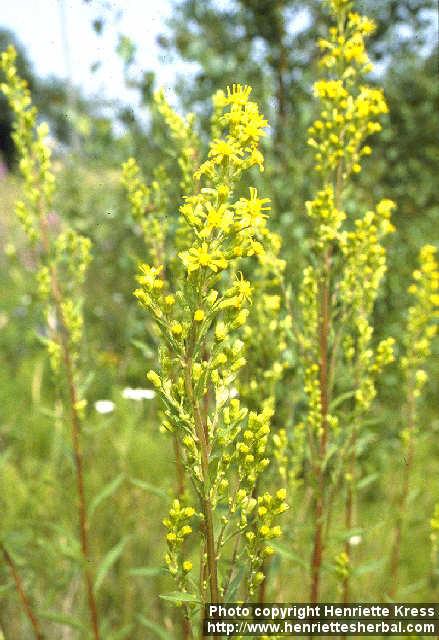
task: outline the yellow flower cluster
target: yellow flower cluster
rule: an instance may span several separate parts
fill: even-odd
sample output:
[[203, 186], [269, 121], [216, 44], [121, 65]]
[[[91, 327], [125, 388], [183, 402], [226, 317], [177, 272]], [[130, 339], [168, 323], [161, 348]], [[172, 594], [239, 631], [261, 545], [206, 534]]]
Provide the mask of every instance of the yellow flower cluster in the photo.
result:
[[177, 498], [172, 503], [168, 517], [162, 521], [167, 530], [166, 538], [168, 550], [165, 556], [165, 561], [172, 576], [178, 579], [179, 586], [184, 590], [186, 586], [186, 576], [192, 569], [192, 561], [182, 558], [183, 550], [183, 545], [185, 541], [192, 532], [192, 528], [191, 523], [196, 513], [194, 508], [189, 506], [183, 507]]
[[288, 491], [290, 502], [294, 504], [294, 492], [302, 486], [304, 482], [303, 465], [304, 456], [306, 455], [306, 448], [307, 436], [304, 421], [294, 425], [292, 429], [287, 430], [283, 428], [279, 429], [273, 436], [273, 456], [277, 464], [280, 477], [288, 487]]
[[269, 464], [269, 460], [266, 456], [266, 451], [270, 429], [269, 422], [272, 416], [272, 412], [268, 409], [259, 415], [254, 412], [250, 412], [247, 426], [242, 435], [242, 439], [237, 443], [236, 448], [238, 460], [238, 471], [242, 484], [247, 487], [253, 487], [258, 477], [261, 473]]
[[350, 559], [348, 555], [344, 550], [335, 556], [334, 562], [334, 566], [335, 572], [338, 578], [342, 582], [349, 575], [351, 570], [350, 563]]
[[[126, 189], [134, 220], [141, 228], [145, 244], [149, 251], [150, 259], [156, 268], [166, 259], [164, 271], [175, 272], [179, 267], [175, 259], [175, 247], [169, 247], [170, 229], [176, 228], [171, 216], [170, 196], [174, 194], [175, 187], [171, 184], [164, 159], [154, 170], [151, 182], [146, 185], [139, 166], [134, 158], [130, 158], [123, 164], [122, 183]], [[164, 121], [171, 143], [169, 147], [173, 153], [175, 163], [179, 166], [181, 174], [180, 186], [182, 192], [187, 194], [197, 190], [194, 186], [193, 176], [199, 153], [199, 142], [194, 129], [194, 117], [190, 113], [185, 119], [174, 111], [166, 99], [162, 89], [154, 93], [154, 116]], [[181, 250], [191, 244], [190, 232], [185, 219], [181, 216], [172, 242]]]
[[[83, 322], [81, 289], [91, 258], [91, 241], [70, 229], [62, 232], [53, 239], [48, 217], [52, 210], [55, 179], [52, 169], [51, 152], [47, 140], [49, 130], [46, 122], [37, 126], [37, 110], [32, 104], [31, 97], [27, 84], [17, 73], [15, 49], [11, 46], [0, 57], [0, 69], [7, 79], [0, 87], [15, 115], [13, 137], [19, 156], [19, 167], [24, 181], [22, 189], [24, 197], [16, 203], [16, 214], [30, 240], [40, 244], [37, 276], [39, 296], [45, 305], [46, 320], [50, 329], [48, 338], [44, 339], [48, 352], [52, 369], [58, 373], [61, 363], [62, 352], [69, 351], [68, 360], [73, 369], [72, 376], [76, 376], [75, 366], [77, 362], [82, 338]], [[54, 314], [57, 319], [56, 327], [50, 321]], [[83, 406], [86, 402], [82, 400], [78, 402]]]
[[326, 175], [335, 169], [339, 162], [343, 161], [343, 174], [345, 178], [351, 173], [359, 173], [361, 169], [361, 157], [372, 154], [370, 146], [362, 144], [368, 136], [381, 130], [381, 125], [375, 118], [388, 112], [382, 90], [361, 86], [357, 96], [350, 95], [342, 82], [329, 80], [316, 83], [314, 87], [316, 96], [322, 100], [323, 106], [320, 116], [309, 129], [310, 138], [307, 143], [315, 149], [316, 170]]
[[282, 533], [281, 526], [273, 524], [279, 516], [288, 510], [288, 506], [285, 501], [287, 493], [285, 489], [279, 489], [274, 496], [266, 492], [253, 501], [252, 507], [255, 513], [253, 525], [245, 534], [246, 542], [246, 550], [249, 563], [249, 573], [247, 579], [247, 584], [250, 597], [254, 595], [256, 587], [263, 582], [265, 576], [262, 570], [263, 561], [274, 554], [274, 549], [269, 543], [270, 540], [280, 537]]
[[391, 200], [386, 199], [379, 202], [375, 211], [368, 211], [362, 218], [355, 220], [355, 230], [342, 232], [339, 237], [341, 251], [344, 258], [342, 277], [339, 284], [340, 298], [344, 306], [344, 320], [349, 327], [344, 340], [346, 362], [355, 363], [356, 377], [358, 384], [355, 394], [357, 416], [369, 408], [376, 394], [375, 382], [378, 375], [382, 372], [383, 368], [394, 360], [394, 338], [386, 338], [378, 344], [375, 352], [372, 346], [373, 330], [370, 320], [381, 283], [386, 271], [386, 251], [380, 241], [395, 229], [389, 220], [395, 205]]
[[[373, 21], [366, 17], [350, 11], [347, 15], [347, 21], [343, 35], [335, 26], [329, 30], [328, 38], [319, 40], [318, 44], [324, 54], [321, 60], [321, 65], [328, 69], [334, 69], [341, 61], [344, 71], [344, 77], [349, 77], [356, 72], [351, 66], [355, 67], [363, 73], [368, 72], [372, 69], [365, 46], [364, 38], [370, 36], [375, 30], [375, 25]], [[345, 6], [339, 8], [336, 10], [345, 12], [349, 7], [349, 3], [345, 3]]]
[[[321, 553], [321, 512], [332, 508], [331, 501], [338, 489], [348, 459], [351, 469], [344, 479], [354, 478], [357, 452], [357, 439], [364, 417], [376, 394], [376, 381], [383, 368], [394, 359], [394, 339], [389, 337], [374, 345], [372, 320], [374, 306], [386, 269], [386, 253], [382, 241], [393, 229], [390, 218], [394, 203], [384, 199], [372, 210], [353, 220], [345, 207], [345, 195], [350, 178], [361, 171], [363, 157], [371, 154], [371, 147], [365, 144], [366, 138], [381, 129], [379, 118], [388, 111], [382, 90], [365, 85], [363, 77], [371, 68], [365, 46], [366, 38], [375, 30], [372, 21], [352, 11], [352, 0], [330, 0], [328, 3], [334, 23], [319, 43], [322, 54], [321, 65], [325, 77], [314, 83], [314, 93], [319, 103], [320, 113], [309, 129], [309, 145], [313, 150], [319, 185], [315, 197], [306, 204], [307, 215], [313, 224], [310, 263], [304, 270], [298, 298], [298, 311], [293, 330], [303, 371], [304, 392], [307, 406], [303, 421], [309, 444], [310, 470], [315, 488], [315, 532], [313, 558], [318, 559]], [[349, 556], [343, 553], [336, 560], [337, 570], [341, 578], [349, 578]], [[279, 438], [277, 449], [281, 462], [286, 444]], [[320, 567], [313, 576], [313, 589], [318, 589], [320, 574]], [[297, 477], [293, 464], [288, 477], [294, 486]], [[333, 455], [335, 471], [331, 476], [328, 461]], [[347, 483], [348, 494], [353, 488]]]
[[[234, 168], [232, 173], [223, 172], [223, 168], [215, 161], [209, 174], [213, 179], [214, 186], [203, 188], [199, 194], [185, 197], [185, 202], [180, 209], [181, 214], [192, 235], [192, 242], [190, 248], [178, 254], [189, 278], [201, 277], [204, 282], [228, 267], [230, 262], [242, 257], [256, 255], [260, 257], [264, 255], [263, 240], [271, 237], [266, 227], [266, 213], [269, 209], [267, 198], [259, 198], [256, 189], [250, 188], [250, 198], [241, 198], [235, 202], [230, 202], [236, 177], [245, 169], [241, 159]], [[245, 155], [250, 148], [253, 154], [257, 149], [257, 142], [260, 136], [248, 133], [248, 118], [258, 110], [255, 104], [248, 102], [249, 89], [236, 85], [224, 95], [224, 105], [232, 108], [223, 116], [231, 132], [222, 140], [230, 142], [232, 137], [234, 146], [238, 145], [240, 150], [239, 156]], [[159, 271], [163, 265], [143, 265], [139, 281], [144, 287], [135, 293], [141, 302], [152, 309], [156, 319], [168, 317], [171, 323], [174, 319], [169, 316], [172, 308], [150, 295], [153, 290], [155, 295], [163, 288], [163, 295], [169, 293], [159, 281]], [[139, 200], [143, 204], [146, 196], [143, 188], [137, 184], [137, 169], [134, 161], [129, 161], [125, 166], [125, 171], [130, 173], [131, 197], [135, 206]], [[210, 291], [210, 297], [203, 300], [199, 310], [207, 316], [213, 311], [233, 306], [225, 300], [216, 300]], [[183, 324], [180, 318], [174, 318], [180, 324], [175, 326], [173, 334], [178, 333], [178, 327]], [[245, 317], [241, 314], [236, 317], [237, 324]], [[145, 278], [145, 274], [154, 279], [154, 283]], [[250, 291], [244, 298], [250, 301]]]
[[137, 220], [142, 220], [147, 210], [150, 203], [150, 191], [144, 183], [141, 174], [140, 169], [134, 158], [131, 158], [123, 164], [123, 169], [122, 182], [127, 189], [128, 198], [132, 208], [133, 217]]
[[298, 329], [298, 338], [300, 347], [306, 359], [306, 368], [310, 362], [318, 358], [318, 342], [316, 338], [318, 334], [319, 321], [318, 298], [318, 274], [316, 268], [310, 265], [304, 268], [301, 285], [298, 297], [302, 317], [301, 330]]
[[51, 209], [53, 197], [55, 179], [51, 167], [51, 151], [47, 143], [47, 138], [49, 131], [47, 124], [43, 123], [37, 126], [37, 110], [32, 104], [30, 93], [26, 81], [18, 75], [16, 67], [16, 50], [10, 45], [0, 56], [0, 69], [5, 74], [6, 82], [0, 84], [0, 88], [8, 100], [9, 104], [15, 115], [13, 139], [20, 158], [20, 170], [24, 179], [23, 191], [24, 199], [16, 202], [16, 214], [29, 238], [34, 242], [40, 238], [42, 219]]
[[162, 261], [165, 248], [165, 242], [169, 225], [166, 213], [168, 205], [167, 187], [169, 182], [163, 166], [159, 165], [155, 170], [155, 178], [149, 187], [144, 182], [142, 173], [135, 159], [131, 158], [123, 164], [122, 183], [126, 189], [134, 220], [140, 226], [145, 244], [149, 251], [153, 262], [157, 266]]
[[355, 220], [355, 229], [351, 231], [343, 231], [339, 237], [341, 250], [344, 257], [344, 270], [343, 277], [340, 283], [340, 291], [342, 299], [346, 304], [350, 305], [354, 314], [360, 311], [367, 313], [371, 312], [383, 277], [386, 271], [386, 252], [380, 241], [387, 235], [395, 230], [390, 221], [391, 211], [397, 206], [391, 201], [386, 199], [377, 204], [376, 211], [368, 211], [362, 218]]
[[419, 266], [413, 273], [414, 282], [409, 288], [409, 292], [414, 296], [414, 303], [409, 309], [405, 340], [406, 352], [401, 361], [401, 365], [409, 381], [411, 380], [415, 388], [414, 392], [417, 397], [427, 378], [427, 374], [422, 368], [431, 350], [431, 343], [437, 332], [437, 320], [439, 316], [439, 265], [436, 257], [437, 251], [433, 245], [426, 245], [421, 248], [419, 255]]
[[206, 242], [204, 242], [198, 247], [193, 247], [187, 251], [180, 254], [181, 259], [189, 274], [201, 268], [207, 268], [216, 273], [220, 270], [227, 268], [228, 263], [224, 255], [220, 249], [214, 248], [210, 248]]
[[192, 184], [192, 176], [198, 154], [198, 141], [194, 131], [194, 114], [189, 114], [184, 118], [175, 112], [165, 98], [164, 91], [161, 89], [154, 93], [154, 102], [157, 110], [164, 120], [168, 127], [172, 139], [175, 144], [178, 156], [178, 164], [180, 168], [182, 178], [180, 184], [183, 193], [190, 191]]
[[326, 184], [324, 188], [318, 192], [315, 198], [311, 201], [306, 202], [307, 213], [310, 218], [316, 221], [319, 226], [316, 234], [317, 238], [316, 247], [322, 249], [329, 243], [337, 239], [338, 232], [342, 223], [346, 219], [346, 214], [335, 207], [334, 189], [332, 184]]
[[[329, 31], [327, 39], [319, 40], [320, 48], [324, 53], [321, 60], [322, 67], [327, 70], [328, 78], [317, 81], [314, 85], [314, 94], [321, 100], [322, 108], [320, 116], [309, 129], [310, 136], [308, 143], [315, 151], [316, 170], [328, 178], [335, 169], [342, 172], [343, 177], [361, 172], [361, 157], [371, 153], [371, 147], [363, 144], [368, 136], [381, 130], [381, 126], [377, 118], [388, 111], [382, 90], [363, 85], [360, 81], [362, 75], [373, 69], [366, 52], [364, 39], [374, 31], [374, 23], [367, 18], [349, 11], [350, 2], [337, 3], [337, 27], [332, 27]], [[333, 2], [331, 7], [335, 12], [335, 6]]]
[[[220, 182], [224, 178], [228, 181], [239, 176], [245, 169], [257, 164], [262, 172], [263, 168], [263, 156], [258, 147], [260, 139], [265, 135], [264, 130], [268, 123], [259, 111], [258, 104], [249, 100], [251, 88], [238, 84], [227, 88], [227, 92], [216, 92], [215, 97], [215, 105], [218, 110], [222, 109], [223, 113], [219, 118], [219, 124], [228, 129], [227, 137], [219, 137], [210, 142], [209, 158], [194, 175], [199, 178], [205, 175]], [[225, 111], [228, 106], [229, 110]]]
[[366, 313], [359, 313], [357, 317], [353, 318], [353, 330], [351, 334], [352, 342], [353, 357], [355, 357], [355, 372], [358, 380], [355, 392], [355, 416], [357, 419], [369, 409], [376, 395], [376, 379], [383, 369], [394, 360], [394, 350], [395, 340], [391, 337], [381, 340], [378, 344], [375, 351], [372, 346], [373, 330]]

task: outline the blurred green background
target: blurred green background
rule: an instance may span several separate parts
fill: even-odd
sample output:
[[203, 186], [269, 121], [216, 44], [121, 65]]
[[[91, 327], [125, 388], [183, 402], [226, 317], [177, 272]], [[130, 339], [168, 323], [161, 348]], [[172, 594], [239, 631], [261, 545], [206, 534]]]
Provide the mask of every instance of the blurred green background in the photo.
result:
[[[91, 78], [105, 69], [109, 89], [98, 96], [71, 78], [43, 78], [20, 38], [20, 29], [3, 28], [0, 15], [0, 51], [13, 42], [19, 51], [20, 71], [28, 81], [42, 120], [49, 121], [58, 183], [54, 213], [93, 240], [93, 258], [86, 290], [86, 318], [89, 409], [85, 428], [88, 495], [90, 502], [98, 495], [91, 524], [92, 553], [103, 576], [97, 595], [105, 618], [105, 639], [174, 637], [175, 612], [157, 595], [174, 587], [161, 566], [164, 549], [162, 520], [175, 487], [173, 451], [168, 437], [160, 433], [156, 398], [132, 399], [126, 389], [146, 387], [145, 372], [156, 363], [157, 344], [132, 296], [137, 260], [148, 258], [120, 183], [120, 163], [133, 154], [149, 177], [161, 162], [170, 176], [169, 215], [175, 214], [181, 200], [179, 171], [167, 132], [152, 107], [152, 92], [164, 81], [172, 103], [183, 112], [197, 113], [201, 139], [207, 144], [212, 93], [234, 82], [250, 84], [271, 126], [265, 144], [266, 172], [257, 178], [259, 191], [272, 199], [271, 226], [282, 235], [288, 282], [295, 288], [308, 255], [309, 231], [303, 204], [313, 191], [312, 157], [306, 147], [307, 129], [316, 113], [311, 86], [318, 75], [316, 38], [323, 34], [327, 20], [323, 3], [317, 0], [169, 0], [163, 21], [150, 22], [147, 3], [73, 1], [58, 22], [67, 62], [81, 43], [68, 37], [69, 15], [84, 11], [95, 42], [114, 43], [112, 63], [99, 58], [99, 48], [90, 52]], [[12, 209], [21, 189], [10, 135], [12, 118], [3, 96], [0, 100], [0, 401], [0, 537], [15, 559], [40, 614], [48, 623], [48, 638], [84, 638], [77, 624], [83, 604], [75, 524], [74, 479], [69, 436], [44, 351], [37, 337], [45, 331], [35, 290], [33, 261]], [[420, 244], [439, 242], [439, 207], [436, 190], [439, 171], [439, 95], [436, 3], [432, 0], [360, 0], [357, 9], [375, 19], [379, 26], [368, 47], [376, 68], [370, 80], [384, 88], [390, 111], [381, 133], [371, 141], [374, 151], [357, 180], [355, 206], [366, 211], [382, 196], [396, 201], [395, 232], [389, 243], [389, 270], [376, 311], [377, 335], [401, 336], [408, 302], [407, 289]], [[397, 371], [387, 373], [374, 410], [375, 423], [360, 460], [370, 479], [361, 492], [363, 527], [356, 552], [359, 569], [354, 589], [358, 602], [380, 599], [386, 573], [386, 554], [401, 463], [398, 437], [400, 398]], [[439, 601], [437, 558], [430, 557], [429, 520], [439, 496], [438, 345], [430, 362], [430, 380], [421, 409], [421, 431], [410, 504], [410, 520], [404, 540], [400, 598], [415, 601]], [[303, 559], [309, 547], [309, 530], [302, 517], [286, 535], [274, 568], [273, 592], [278, 600], [306, 600]], [[0, 566], [0, 637], [17, 640], [31, 638], [5, 565]], [[127, 10], [156, 37], [156, 64], [143, 61], [144, 44], [128, 30]], [[120, 100], [111, 88], [112, 64], [117, 66], [127, 92]], [[336, 599], [335, 580], [328, 566], [323, 597]], [[109, 400], [108, 413], [99, 412], [99, 400]], [[34, 49], [43, 35], [36, 30]]]

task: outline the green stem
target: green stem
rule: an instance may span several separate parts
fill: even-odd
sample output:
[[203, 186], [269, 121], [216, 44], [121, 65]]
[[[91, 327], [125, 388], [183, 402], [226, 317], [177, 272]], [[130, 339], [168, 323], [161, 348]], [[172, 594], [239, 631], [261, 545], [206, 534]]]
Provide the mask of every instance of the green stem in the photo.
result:
[[186, 360], [185, 373], [185, 387], [192, 409], [196, 434], [199, 442], [201, 459], [201, 465], [203, 480], [202, 507], [205, 520], [206, 546], [207, 561], [209, 576], [211, 602], [219, 602], [218, 578], [216, 549], [213, 522], [213, 511], [210, 497], [209, 466], [209, 449], [206, 434], [198, 401], [195, 397], [193, 386], [192, 368], [193, 368], [192, 354], [189, 353]]
[[414, 435], [415, 427], [415, 400], [413, 387], [411, 383], [408, 392], [408, 401], [407, 405], [408, 411], [408, 424], [407, 429], [408, 433], [407, 452], [403, 474], [402, 486], [398, 501], [398, 516], [395, 524], [393, 545], [392, 546], [390, 560], [390, 583], [389, 594], [392, 599], [396, 596], [398, 584], [402, 536], [407, 513], [407, 506], [411, 475], [415, 451], [415, 439]]
[[323, 560], [323, 531], [325, 503], [325, 483], [324, 462], [327, 450], [328, 436], [328, 420], [329, 398], [328, 375], [328, 350], [330, 315], [330, 303], [329, 286], [331, 262], [331, 251], [329, 247], [325, 253], [323, 261], [324, 271], [320, 294], [321, 306], [321, 319], [319, 331], [320, 370], [321, 431], [319, 446], [318, 459], [316, 466], [316, 494], [314, 516], [315, 528], [311, 566], [311, 582], [310, 601], [315, 604], [319, 601], [321, 568]]

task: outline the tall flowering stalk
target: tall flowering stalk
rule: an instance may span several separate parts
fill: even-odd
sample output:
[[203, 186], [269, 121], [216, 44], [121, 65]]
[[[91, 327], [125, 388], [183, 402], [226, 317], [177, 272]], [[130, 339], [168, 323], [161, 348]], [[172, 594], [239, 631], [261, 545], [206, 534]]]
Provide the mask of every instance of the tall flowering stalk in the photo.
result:
[[[314, 497], [314, 536], [311, 563], [310, 601], [315, 602], [319, 600], [321, 571], [334, 501], [340, 483], [344, 480], [346, 492], [346, 528], [352, 528], [357, 448], [356, 443], [362, 419], [375, 395], [375, 381], [382, 368], [393, 359], [393, 339], [387, 339], [374, 346], [371, 316], [381, 281], [386, 269], [385, 252], [381, 242], [393, 229], [389, 218], [394, 204], [388, 200], [381, 201], [375, 209], [356, 219], [344, 212], [345, 198], [353, 176], [362, 170], [362, 157], [371, 154], [371, 147], [365, 144], [366, 137], [382, 129], [377, 118], [388, 111], [382, 91], [365, 85], [362, 77], [372, 69], [365, 48], [365, 38], [373, 32], [375, 26], [369, 19], [353, 12], [351, 0], [329, 0], [329, 6], [334, 24], [319, 44], [322, 53], [321, 66], [326, 76], [314, 84], [314, 92], [321, 105], [320, 115], [310, 129], [309, 145], [314, 149], [316, 172], [319, 184], [316, 197], [305, 205], [314, 229], [311, 262], [305, 269], [298, 299], [299, 321], [295, 332], [304, 371], [304, 384], [308, 409], [305, 417]], [[350, 550], [348, 544], [343, 553], [343, 562], [346, 568], [344, 599], [349, 599], [349, 580]]]
[[[407, 327], [404, 336], [405, 353], [401, 360], [401, 367], [404, 377], [405, 401], [403, 420], [404, 427], [400, 433], [404, 454], [404, 465], [401, 475], [401, 486], [397, 502], [397, 514], [390, 557], [390, 584], [389, 593], [393, 598], [397, 593], [402, 537], [407, 514], [407, 505], [419, 426], [417, 407], [425, 384], [429, 378], [425, 369], [426, 361], [431, 352], [431, 343], [437, 332], [437, 320], [439, 316], [439, 266], [436, 257], [436, 248], [431, 245], [426, 245], [421, 248], [419, 255], [419, 266], [413, 273], [414, 283], [408, 288], [415, 301], [408, 311]], [[432, 530], [436, 521], [433, 517]]]
[[[134, 221], [141, 229], [150, 265], [156, 268], [161, 268], [160, 277], [172, 280], [174, 271], [179, 268], [176, 264], [178, 248], [186, 248], [187, 240], [184, 236], [185, 230], [179, 225], [180, 234], [175, 238], [176, 220], [173, 220], [171, 190], [173, 185], [167, 174], [164, 164], [160, 164], [156, 167], [150, 184], [146, 183], [140, 167], [133, 157], [123, 164], [122, 182], [126, 189]], [[196, 159], [199, 154], [199, 142], [194, 130], [194, 116], [190, 114], [184, 118], [175, 112], [166, 99], [162, 89], [154, 93], [154, 113], [165, 124], [181, 175], [180, 187], [183, 194], [191, 189], [193, 181], [193, 174], [196, 168]], [[173, 439], [176, 467], [177, 491], [179, 496], [183, 495], [185, 488], [185, 482], [180, 443], [174, 433]], [[158, 340], [159, 333], [153, 322], [150, 328]]]
[[79, 532], [83, 561], [83, 572], [94, 640], [100, 639], [97, 610], [90, 567], [89, 533], [84, 482], [84, 467], [81, 438], [82, 426], [86, 400], [80, 393], [80, 355], [83, 332], [82, 297], [81, 291], [90, 257], [90, 241], [71, 230], [64, 231], [55, 237], [50, 222], [55, 181], [51, 163], [51, 154], [47, 142], [48, 128], [46, 124], [37, 125], [37, 111], [32, 105], [26, 82], [18, 76], [15, 61], [17, 52], [11, 47], [1, 54], [0, 67], [6, 77], [6, 83], [1, 83], [1, 89], [6, 96], [15, 115], [13, 138], [19, 154], [19, 165], [23, 180], [23, 199], [16, 203], [16, 214], [33, 246], [38, 264], [38, 285], [40, 297], [45, 306], [45, 313], [47, 321], [47, 336], [43, 339], [47, 348], [53, 373], [62, 380], [60, 392], [70, 413], [70, 425], [77, 484]]
[[[249, 99], [251, 88], [235, 85], [215, 95], [217, 135], [209, 145], [208, 159], [195, 172], [191, 189], [180, 209], [180, 227], [175, 236], [186, 239], [188, 246], [177, 254], [181, 265], [174, 270], [172, 280], [163, 276], [163, 266], [141, 265], [136, 296], [154, 320], [161, 334], [161, 372], [149, 371], [148, 377], [161, 396], [164, 408], [164, 428], [176, 435], [183, 451], [185, 471], [192, 484], [197, 501], [194, 505], [175, 499], [165, 520], [168, 548], [166, 562], [182, 593], [192, 592], [200, 602], [232, 599], [236, 591], [236, 573], [245, 566], [247, 593], [250, 597], [264, 578], [261, 568], [263, 559], [274, 552], [267, 541], [281, 534], [275, 518], [286, 509], [285, 491], [280, 490], [274, 495], [265, 492], [258, 496], [256, 486], [269, 461], [266, 455], [272, 410], [247, 412], [233, 392], [233, 386], [246, 361], [245, 327], [252, 298], [252, 284], [240, 272], [249, 258], [255, 257], [263, 261], [266, 254], [264, 244], [270, 235], [266, 225], [268, 201], [251, 188], [248, 197], [235, 196], [242, 174], [254, 165], [263, 170], [263, 157], [258, 146], [267, 124], [256, 104]], [[192, 579], [193, 563], [186, 550], [195, 524], [200, 527], [202, 541], [197, 585]]]

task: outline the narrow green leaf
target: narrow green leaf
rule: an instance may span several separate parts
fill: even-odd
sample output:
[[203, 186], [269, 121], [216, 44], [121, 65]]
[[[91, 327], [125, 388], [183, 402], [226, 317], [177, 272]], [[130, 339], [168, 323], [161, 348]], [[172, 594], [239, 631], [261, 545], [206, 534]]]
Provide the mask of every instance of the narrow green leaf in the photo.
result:
[[114, 479], [103, 488], [94, 498], [90, 503], [88, 517], [92, 518], [93, 514], [103, 501], [115, 493], [122, 483], [125, 476], [123, 472]]
[[132, 484], [162, 498], [168, 498], [167, 493], [163, 490], [155, 486], [148, 482], [138, 479], [131, 478], [130, 481]]
[[101, 586], [104, 580], [111, 568], [117, 561], [121, 555], [129, 536], [126, 536], [110, 550], [104, 558], [97, 571], [96, 576], [94, 587], [95, 592], [97, 592]]
[[354, 396], [355, 392], [355, 390], [351, 390], [349, 391], [339, 395], [338, 397], [334, 398], [330, 404], [330, 405], [329, 409], [331, 413], [333, 411], [346, 400], [349, 399]]
[[12, 451], [11, 447], [0, 454], [0, 468], [6, 463], [11, 456]]
[[168, 601], [175, 602], [186, 602], [199, 603], [201, 602], [198, 597], [193, 594], [182, 592], [175, 591], [168, 594], [163, 594], [159, 595], [160, 598]]
[[119, 630], [113, 634], [111, 636], [111, 640], [125, 640], [132, 632], [134, 627], [135, 626], [131, 623]]
[[427, 578], [421, 578], [421, 579], [406, 586], [401, 588], [399, 592], [400, 597], [406, 598], [406, 601], [409, 601], [410, 596], [415, 593], [417, 593], [425, 587], [427, 583]]
[[85, 628], [82, 623], [73, 617], [66, 614], [59, 614], [54, 612], [42, 611], [37, 611], [40, 618], [56, 623], [66, 626], [85, 632]]
[[244, 567], [241, 567], [233, 579], [230, 583], [225, 596], [225, 602], [231, 602], [235, 601], [235, 597], [239, 587], [242, 582], [245, 572]]
[[276, 542], [270, 541], [270, 545], [281, 555], [286, 558], [293, 561], [297, 564], [302, 567], [308, 567], [308, 564], [304, 558], [300, 555], [296, 553], [291, 550], [284, 547]]
[[129, 570], [129, 575], [143, 577], [154, 577], [158, 575], [165, 574], [167, 570], [163, 567], [140, 567]]
[[94, 371], [91, 371], [82, 382], [79, 387], [80, 393], [81, 391], [81, 396], [86, 394], [86, 393], [90, 387], [91, 384], [94, 380], [96, 375]]
[[141, 341], [132, 339], [130, 342], [134, 346], [138, 349], [145, 358], [151, 358], [154, 356], [154, 352], [152, 351], [150, 347], [149, 347]]
[[14, 583], [11, 581], [3, 585], [0, 585], [0, 595], [7, 592], [8, 591], [12, 590], [14, 587]]
[[332, 457], [333, 456], [338, 452], [339, 448], [334, 444], [332, 444], [328, 446], [327, 451], [325, 457], [323, 461], [323, 469], [326, 469], [327, 466]]
[[357, 576], [366, 574], [374, 572], [378, 570], [384, 566], [386, 562], [386, 557], [381, 559], [375, 560], [353, 568], [352, 573]]
[[139, 613], [136, 618], [143, 626], [153, 631], [160, 640], [173, 640], [170, 634], [162, 627], [151, 621], [146, 618]]
[[365, 488], [374, 482], [378, 479], [379, 475], [378, 473], [374, 473], [366, 476], [360, 480], [357, 484], [357, 489], [361, 490]]

